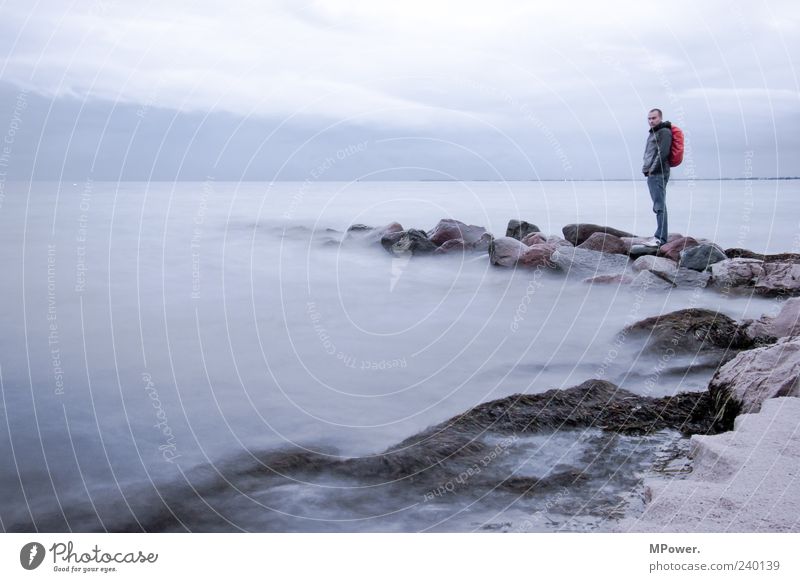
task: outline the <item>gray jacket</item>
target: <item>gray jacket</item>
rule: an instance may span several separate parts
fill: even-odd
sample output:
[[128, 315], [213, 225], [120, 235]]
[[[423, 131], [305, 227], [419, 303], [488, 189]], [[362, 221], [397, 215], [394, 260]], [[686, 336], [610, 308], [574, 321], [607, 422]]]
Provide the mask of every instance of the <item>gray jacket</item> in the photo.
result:
[[646, 174], [662, 174], [669, 176], [670, 170], [669, 161], [669, 157], [672, 141], [671, 122], [665, 121], [650, 129], [646, 143], [643, 159], [643, 166], [642, 171]]

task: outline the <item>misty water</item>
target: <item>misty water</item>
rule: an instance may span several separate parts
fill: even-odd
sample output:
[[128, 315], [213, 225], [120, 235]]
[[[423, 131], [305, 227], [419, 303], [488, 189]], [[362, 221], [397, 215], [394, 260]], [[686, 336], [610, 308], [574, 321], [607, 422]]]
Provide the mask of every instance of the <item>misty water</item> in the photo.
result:
[[[598, 431], [564, 431], [489, 444], [496, 453], [478, 477], [438, 493], [401, 482], [371, 483], [323, 473], [275, 484], [264, 465], [272, 452], [297, 448], [346, 457], [372, 455], [479, 403], [518, 393], [537, 393], [601, 377], [634, 392], [657, 396], [704, 389], [714, 369], [690, 369], [679, 358], [654, 377], [655, 363], [632, 342], [615, 350], [615, 335], [628, 323], [686, 306], [714, 308], [738, 320], [775, 310], [771, 299], [684, 290], [637, 292], [622, 285], [587, 285], [559, 274], [492, 267], [485, 253], [398, 259], [376, 245], [341, 238], [351, 224], [383, 225], [392, 221], [427, 230], [447, 216], [484, 227], [501, 237], [510, 218], [523, 218], [554, 235], [567, 223], [592, 222], [650, 236], [656, 226], [645, 182], [328, 182], [222, 183], [7, 183], [0, 211], [2, 309], [0, 313], [0, 526], [7, 530], [157, 529], [157, 517], [178, 503], [187, 526], [161, 529], [241, 529], [251, 531], [359, 531], [600, 529], [626, 505], [635, 511], [641, 475], [676, 438], [667, 432], [647, 437], [608, 436]], [[759, 252], [799, 251], [800, 209], [798, 181], [675, 181], [668, 187], [669, 230]], [[492, 480], [514, 474], [546, 475], [558, 468], [580, 466], [599, 449], [605, 451], [571, 508], [558, 510], [558, 502], [571, 493], [559, 486], [542, 497], [493, 491]]]

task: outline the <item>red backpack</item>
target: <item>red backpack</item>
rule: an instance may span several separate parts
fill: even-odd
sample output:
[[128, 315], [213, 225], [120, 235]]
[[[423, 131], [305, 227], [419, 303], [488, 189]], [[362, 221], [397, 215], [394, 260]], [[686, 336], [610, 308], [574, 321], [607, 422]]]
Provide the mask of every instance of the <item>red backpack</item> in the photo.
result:
[[671, 128], [672, 136], [672, 142], [668, 161], [670, 167], [676, 167], [682, 163], [684, 152], [684, 133], [677, 125], [672, 124]]

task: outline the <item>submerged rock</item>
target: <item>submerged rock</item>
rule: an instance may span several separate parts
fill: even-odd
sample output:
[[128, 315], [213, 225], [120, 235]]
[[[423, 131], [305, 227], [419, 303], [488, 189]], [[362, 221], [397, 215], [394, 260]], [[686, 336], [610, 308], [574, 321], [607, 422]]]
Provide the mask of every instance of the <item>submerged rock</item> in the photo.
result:
[[577, 247], [558, 246], [550, 259], [563, 270], [570, 274], [584, 278], [591, 277], [597, 275], [621, 274], [625, 272], [629, 261], [627, 255], [613, 254], [584, 249]]
[[394, 254], [426, 254], [433, 253], [437, 248], [436, 244], [429, 240], [425, 232], [417, 229], [410, 229], [404, 231], [391, 233], [382, 237], [381, 244], [390, 252]]
[[579, 245], [585, 241], [593, 234], [599, 232], [613, 235], [617, 237], [635, 237], [636, 235], [611, 227], [588, 223], [574, 223], [563, 226], [562, 231], [564, 238], [575, 246]]
[[622, 334], [645, 339], [645, 350], [669, 355], [680, 353], [702, 356], [706, 364], [718, 364], [734, 358], [739, 351], [751, 348], [753, 343], [736, 321], [721, 313], [708, 309], [690, 308], [675, 311], [642, 320], [623, 328]]

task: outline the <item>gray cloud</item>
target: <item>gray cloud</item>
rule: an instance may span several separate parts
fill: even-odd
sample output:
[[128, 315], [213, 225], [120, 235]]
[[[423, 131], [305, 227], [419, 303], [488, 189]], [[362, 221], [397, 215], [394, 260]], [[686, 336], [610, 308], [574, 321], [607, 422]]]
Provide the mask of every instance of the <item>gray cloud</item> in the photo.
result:
[[754, 150], [753, 170], [759, 175], [800, 175], [798, 132], [800, 92], [792, 55], [798, 54], [799, 10], [793, 2], [713, 2], [565, 4], [553, 6], [501, 1], [491, 3], [436, 1], [402, 3], [350, 2], [230, 2], [171, 2], [163, 6], [105, 1], [75, 9], [51, 0], [32, 7], [20, 1], [5, 5], [0, 27], [2, 113], [10, 119], [19, 89], [28, 89], [29, 106], [15, 145], [10, 173], [17, 177], [81, 179], [90, 173], [99, 179], [199, 179], [215, 174], [218, 179], [306, 179], [320, 161], [349, 145], [367, 142], [371, 145], [326, 173], [325, 179], [353, 179], [358, 177], [488, 179], [636, 177], [646, 130], [645, 111], [655, 105], [684, 126], [692, 146], [693, 163], [698, 177], [737, 176], [743, 172], [745, 151]]

